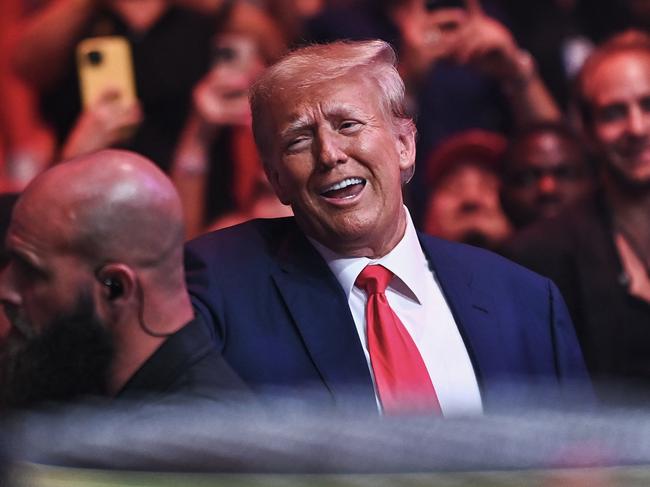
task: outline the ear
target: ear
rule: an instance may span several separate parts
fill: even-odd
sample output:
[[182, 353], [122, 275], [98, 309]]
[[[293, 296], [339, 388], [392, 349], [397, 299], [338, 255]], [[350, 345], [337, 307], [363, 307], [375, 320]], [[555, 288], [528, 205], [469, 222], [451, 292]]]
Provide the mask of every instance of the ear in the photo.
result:
[[95, 287], [97, 288], [97, 298], [103, 303], [111, 307], [126, 303], [132, 299], [136, 290], [137, 278], [135, 273], [132, 268], [127, 265], [118, 263], [111, 263], [102, 267], [96, 272], [97, 282]]
[[410, 126], [400, 130], [398, 134], [398, 142], [399, 162], [400, 172], [404, 175], [408, 175], [408, 177], [403, 179], [409, 180], [413, 173], [414, 169], [416, 153], [415, 130]]
[[265, 161], [263, 165], [266, 176], [274, 191], [279, 200], [285, 205], [290, 205], [291, 203], [287, 190], [284, 186], [281, 181], [280, 175], [275, 165], [269, 162]]

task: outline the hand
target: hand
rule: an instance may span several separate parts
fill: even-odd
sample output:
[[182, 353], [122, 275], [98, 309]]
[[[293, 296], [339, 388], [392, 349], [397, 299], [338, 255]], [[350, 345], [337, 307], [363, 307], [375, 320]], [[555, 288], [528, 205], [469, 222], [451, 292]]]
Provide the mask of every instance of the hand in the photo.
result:
[[64, 146], [62, 153], [63, 158], [68, 158], [105, 148], [124, 142], [132, 136], [137, 126], [141, 123], [143, 116], [139, 103], [125, 104], [121, 101], [120, 92], [114, 89], [107, 89], [99, 98], [95, 104], [80, 115]]
[[195, 110], [204, 123], [212, 126], [235, 125], [249, 126], [251, 122], [251, 114], [248, 102], [248, 91], [253, 81], [250, 77], [231, 67], [221, 65], [217, 65], [198, 83], [193, 92], [193, 98]]
[[502, 81], [512, 81], [524, 77], [530, 73], [524, 71], [530, 67], [522, 65], [522, 53], [512, 35], [505, 26], [484, 14], [478, 0], [466, 0], [468, 17], [458, 31], [453, 48], [449, 52], [450, 58], [460, 64], [470, 64], [477, 67], [487, 74], [493, 76]]
[[455, 46], [459, 28], [467, 21], [468, 15], [465, 10], [456, 8], [443, 9], [433, 12], [426, 11], [422, 2], [414, 2], [394, 9], [392, 17], [400, 32], [400, 72], [407, 81], [411, 78], [419, 78], [425, 73], [439, 60], [450, 57]]

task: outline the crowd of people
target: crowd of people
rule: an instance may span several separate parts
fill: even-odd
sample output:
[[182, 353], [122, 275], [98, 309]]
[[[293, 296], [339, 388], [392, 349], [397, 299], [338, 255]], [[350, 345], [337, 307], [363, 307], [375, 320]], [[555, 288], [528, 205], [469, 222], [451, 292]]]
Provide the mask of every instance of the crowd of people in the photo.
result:
[[[0, 72], [0, 144], [2, 164], [0, 216], [6, 237], [0, 295], [8, 323], [0, 328], [0, 407], [15, 408], [90, 395], [122, 397], [185, 393], [217, 398], [227, 390], [253, 400], [271, 391], [307, 388], [317, 401], [344, 405], [347, 400], [380, 412], [433, 412], [447, 416], [485, 412], [501, 397], [502, 386], [516, 383], [523, 395], [542, 385], [551, 395], [596, 392], [597, 402], [618, 403], [647, 398], [650, 384], [650, 38], [650, 2], [637, 1], [377, 0], [13, 0], [3, 3]], [[110, 85], [92, 104], [81, 103], [78, 45], [84, 38], [118, 36], [129, 41], [137, 98], [133, 101]]]

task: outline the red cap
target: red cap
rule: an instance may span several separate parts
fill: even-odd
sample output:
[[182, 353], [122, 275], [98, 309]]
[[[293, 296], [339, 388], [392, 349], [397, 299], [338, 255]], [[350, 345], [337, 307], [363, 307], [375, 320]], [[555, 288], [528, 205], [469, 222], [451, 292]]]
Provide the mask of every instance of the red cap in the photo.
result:
[[448, 172], [460, 163], [469, 163], [482, 165], [494, 171], [499, 172], [501, 162], [507, 147], [507, 139], [501, 134], [479, 129], [472, 129], [451, 136], [435, 148], [426, 160], [426, 181], [429, 189], [433, 188]]

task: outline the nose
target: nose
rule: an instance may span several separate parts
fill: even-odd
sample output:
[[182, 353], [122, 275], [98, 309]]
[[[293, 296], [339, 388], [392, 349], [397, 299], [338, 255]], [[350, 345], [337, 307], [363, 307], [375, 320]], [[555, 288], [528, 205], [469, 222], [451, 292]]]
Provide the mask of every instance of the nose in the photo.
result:
[[7, 304], [16, 306], [20, 305], [21, 301], [20, 295], [17, 291], [15, 284], [13, 265], [10, 263], [0, 270], [0, 304], [4, 305]]
[[638, 106], [632, 106], [628, 113], [627, 126], [628, 131], [632, 134], [638, 136], [642, 136], [646, 135], [648, 131], [649, 115], [643, 110]]
[[326, 169], [330, 169], [341, 163], [345, 163], [348, 158], [342, 138], [342, 135], [330, 130], [320, 130], [317, 137], [318, 140], [317, 147], [318, 152], [317, 157], [319, 164]]
[[542, 175], [537, 184], [539, 192], [545, 194], [555, 193], [557, 190], [557, 181], [554, 175], [546, 173]]

